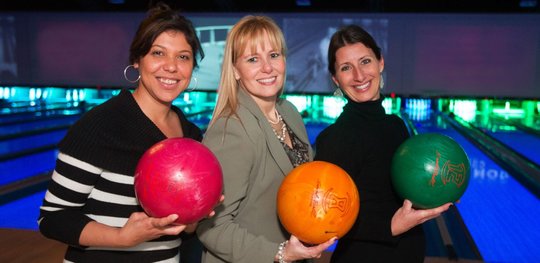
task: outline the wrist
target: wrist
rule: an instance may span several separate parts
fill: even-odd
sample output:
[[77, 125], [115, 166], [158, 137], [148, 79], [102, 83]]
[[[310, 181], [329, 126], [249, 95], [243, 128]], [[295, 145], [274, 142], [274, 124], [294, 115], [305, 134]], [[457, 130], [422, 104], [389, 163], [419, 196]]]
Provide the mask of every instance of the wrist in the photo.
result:
[[131, 245], [128, 238], [122, 228], [114, 228], [115, 236], [114, 241], [115, 239], [115, 243], [114, 245], [115, 247], [126, 248], [131, 246]]
[[288, 243], [288, 240], [285, 241], [279, 244], [277, 256], [278, 263], [289, 263], [289, 262], [285, 260], [285, 253], [286, 247]]

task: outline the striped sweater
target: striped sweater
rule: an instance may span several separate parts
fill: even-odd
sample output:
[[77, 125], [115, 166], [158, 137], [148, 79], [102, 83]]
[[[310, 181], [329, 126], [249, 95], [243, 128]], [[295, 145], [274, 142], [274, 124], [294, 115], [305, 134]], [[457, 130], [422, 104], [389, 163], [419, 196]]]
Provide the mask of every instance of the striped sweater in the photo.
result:
[[[93, 221], [116, 227], [122, 227], [133, 212], [143, 211], [135, 197], [133, 185], [135, 168], [140, 158], [148, 148], [167, 137], [144, 114], [129, 91], [123, 90], [120, 94], [86, 113], [78, 122], [74, 124], [59, 145], [59, 153], [53, 175], [41, 207], [38, 221], [40, 230], [43, 235], [69, 245], [65, 257], [65, 261], [80, 262], [154, 262], [168, 260], [177, 260], [178, 251], [181, 241], [179, 236], [166, 236], [128, 248], [83, 247], [79, 243], [79, 237], [86, 224]], [[201, 140], [202, 136], [200, 129], [186, 119], [181, 110], [173, 106], [180, 119], [185, 137]]]

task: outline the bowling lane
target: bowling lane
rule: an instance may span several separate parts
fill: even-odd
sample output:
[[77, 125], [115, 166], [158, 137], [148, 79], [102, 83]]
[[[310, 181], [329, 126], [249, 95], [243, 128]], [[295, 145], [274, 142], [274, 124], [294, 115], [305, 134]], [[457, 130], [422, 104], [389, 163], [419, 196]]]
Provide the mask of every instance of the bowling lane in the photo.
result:
[[45, 191], [41, 191], [25, 197], [6, 204], [0, 205], [0, 228], [8, 228], [38, 230], [37, 220], [39, 213], [39, 208], [41, 204], [43, 198], [45, 194]]
[[58, 153], [56, 149], [30, 154], [17, 158], [5, 160], [0, 162], [0, 186], [15, 182], [24, 179], [40, 174], [52, 171], [54, 169], [56, 157]]
[[[460, 201], [456, 205], [485, 262], [540, 262], [540, 251], [536, 248], [540, 240], [540, 226], [537, 221], [540, 216], [540, 200], [525, 188], [506, 171], [489, 158], [458, 132], [447, 125], [439, 119], [433, 118], [429, 121], [415, 123], [419, 133], [436, 132], [448, 135], [461, 144], [469, 156], [471, 163], [471, 177], [469, 187]], [[525, 136], [522, 140], [528, 140]]]
[[65, 135], [69, 127], [77, 118], [77, 116], [68, 116], [65, 118], [56, 118], [49, 120], [37, 121], [33, 121], [3, 126], [8, 134], [0, 135], [0, 186], [6, 185], [20, 180], [29, 178], [35, 175], [50, 172], [54, 167], [54, 161], [56, 157], [56, 145]]
[[19, 152], [33, 149], [44, 146], [55, 145], [64, 137], [67, 132], [67, 128], [56, 131], [42, 133], [34, 135], [11, 139], [12, 140], [6, 140], [0, 141], [0, 157], [11, 153], [15, 153]]
[[540, 165], [540, 137], [519, 130], [514, 127], [510, 127], [509, 126], [510, 130], [501, 128], [487, 131], [488, 134], [500, 141], [517, 152], [525, 156], [536, 164]]
[[8, 108], [0, 108], [0, 124], [13, 123], [11, 122], [28, 121], [35, 120], [45, 118], [53, 118], [60, 115], [68, 115], [79, 114], [85, 111], [87, 106], [88, 108], [92, 105], [82, 104], [63, 103], [62, 106], [54, 106], [55, 104], [53, 102], [52, 106], [40, 107], [30, 107], [23, 111], [18, 111]]
[[22, 122], [16, 121], [16, 122], [1, 124], [0, 129], [0, 138], [4, 136], [11, 136], [20, 133], [36, 130], [49, 129], [53, 127], [57, 127], [70, 125], [80, 118], [80, 115], [60, 115], [62, 116], [47, 117], [43, 117], [37, 121], [36, 119]]

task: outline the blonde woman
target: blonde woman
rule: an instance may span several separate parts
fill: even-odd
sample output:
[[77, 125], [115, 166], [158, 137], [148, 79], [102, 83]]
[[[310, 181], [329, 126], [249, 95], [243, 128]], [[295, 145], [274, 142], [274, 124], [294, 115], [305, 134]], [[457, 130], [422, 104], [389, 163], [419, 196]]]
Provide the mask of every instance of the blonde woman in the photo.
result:
[[276, 199], [278, 189], [284, 177], [295, 167], [312, 159], [312, 152], [302, 118], [291, 103], [280, 98], [284, 84], [286, 64], [285, 62], [286, 48], [282, 32], [271, 18], [264, 16], [245, 16], [231, 30], [227, 38], [222, 68], [218, 101], [209, 127], [202, 142], [216, 154], [224, 170], [224, 193], [227, 197], [222, 206], [216, 208], [216, 217], [202, 222], [197, 232], [206, 249], [202, 262], [285, 262], [320, 257], [321, 253], [335, 242], [335, 237], [320, 245], [308, 247], [304, 245], [295, 237], [288, 234], [280, 224], [276, 211]]

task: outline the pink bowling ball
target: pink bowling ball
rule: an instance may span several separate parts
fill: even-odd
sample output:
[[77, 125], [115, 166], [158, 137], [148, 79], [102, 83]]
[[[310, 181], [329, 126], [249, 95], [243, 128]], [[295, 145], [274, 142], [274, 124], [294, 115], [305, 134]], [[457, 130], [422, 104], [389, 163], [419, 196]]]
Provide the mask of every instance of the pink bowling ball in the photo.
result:
[[208, 215], [220, 200], [223, 182], [222, 170], [218, 160], [212, 152], [200, 142], [187, 138], [169, 138], [155, 144], [144, 153], [137, 165], [134, 180], [135, 193], [140, 204], [148, 215], [159, 218], [174, 214], [179, 216], [175, 224], [188, 224], [196, 222]]

